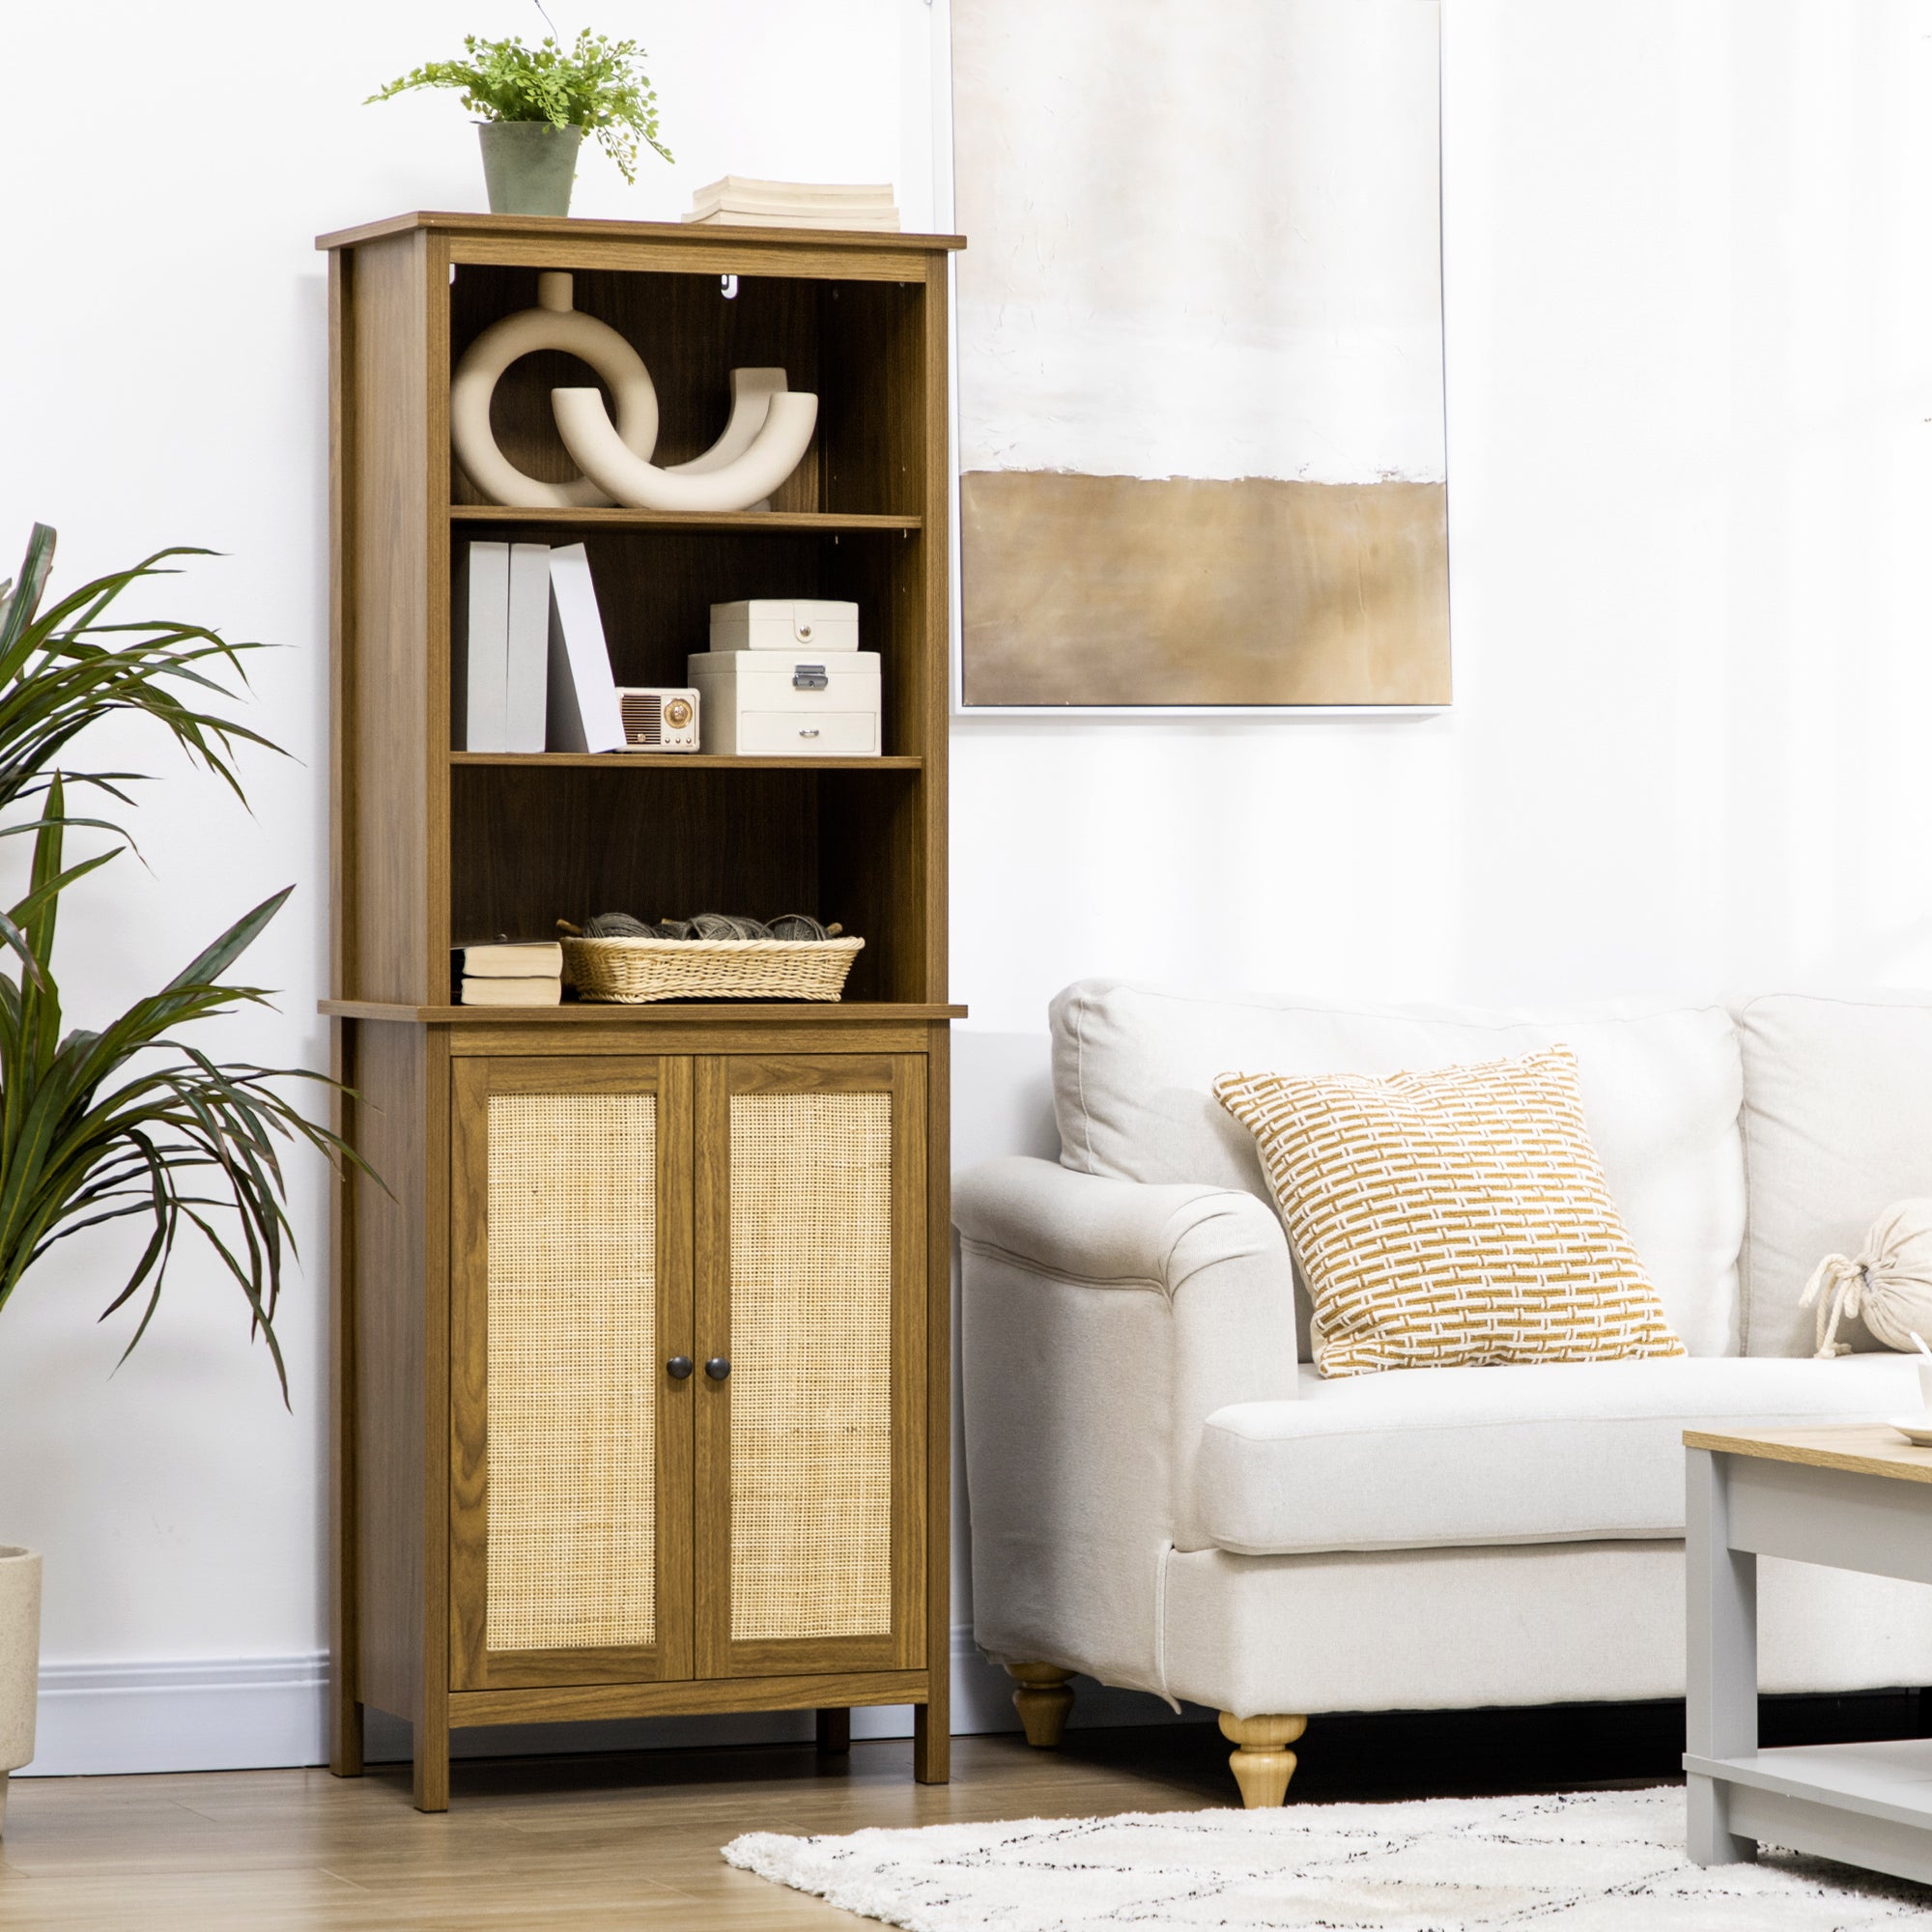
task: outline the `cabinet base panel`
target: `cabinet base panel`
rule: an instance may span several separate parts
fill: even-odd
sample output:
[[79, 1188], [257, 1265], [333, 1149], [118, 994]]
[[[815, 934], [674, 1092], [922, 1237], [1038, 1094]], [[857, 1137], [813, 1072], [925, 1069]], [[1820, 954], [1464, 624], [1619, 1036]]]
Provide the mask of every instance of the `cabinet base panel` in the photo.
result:
[[910, 1703], [923, 1707], [929, 1696], [928, 1673], [919, 1670], [649, 1683], [555, 1686], [450, 1692], [447, 1720], [452, 1729], [496, 1723], [536, 1722]]

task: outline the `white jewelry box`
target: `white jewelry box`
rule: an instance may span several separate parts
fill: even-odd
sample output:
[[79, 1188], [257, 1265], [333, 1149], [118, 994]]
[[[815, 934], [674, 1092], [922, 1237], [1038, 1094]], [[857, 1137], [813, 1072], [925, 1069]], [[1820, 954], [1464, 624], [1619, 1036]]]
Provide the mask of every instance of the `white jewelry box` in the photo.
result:
[[740, 755], [877, 755], [881, 753], [879, 653], [779, 652], [762, 649], [695, 654], [688, 659], [688, 681], [699, 694], [703, 753]]
[[709, 650], [712, 655], [748, 650], [803, 651], [846, 654], [859, 652], [859, 608], [856, 602], [823, 600], [762, 599], [710, 606]]

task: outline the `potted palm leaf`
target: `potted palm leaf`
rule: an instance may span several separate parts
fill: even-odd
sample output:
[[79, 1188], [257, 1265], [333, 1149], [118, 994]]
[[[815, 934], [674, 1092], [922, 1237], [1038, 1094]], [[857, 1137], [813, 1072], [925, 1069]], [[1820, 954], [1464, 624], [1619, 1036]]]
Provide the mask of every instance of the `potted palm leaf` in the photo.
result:
[[[326, 1075], [214, 1060], [185, 1036], [202, 1021], [270, 997], [263, 989], [229, 980], [227, 972], [276, 915], [292, 886], [246, 912], [165, 984], [96, 1027], [68, 1024], [55, 964], [57, 916], [66, 894], [120, 856], [131, 841], [110, 818], [71, 813], [71, 799], [126, 807], [135, 774], [75, 766], [76, 739], [103, 719], [129, 712], [148, 719], [243, 799], [234, 756], [242, 745], [277, 749], [228, 714], [250, 644], [232, 643], [197, 623], [120, 619], [113, 606], [133, 584], [169, 572], [175, 557], [207, 554], [174, 549], [82, 585], [43, 611], [56, 533], [36, 525], [17, 581], [0, 583], [0, 838], [31, 838], [33, 858], [24, 895], [0, 914], [0, 1312], [30, 1275], [36, 1292], [61, 1285], [51, 1258], [64, 1240], [107, 1224], [128, 1221], [146, 1237], [101, 1319], [128, 1309], [130, 1351], [152, 1321], [177, 1242], [185, 1233], [205, 1240], [238, 1287], [287, 1397], [287, 1376], [273, 1325], [285, 1261], [295, 1253], [281, 1155], [288, 1145], [311, 1147], [332, 1161], [355, 1159], [330, 1130], [304, 1118], [275, 1084]], [[0, 1823], [9, 1773], [33, 1755], [40, 1558], [31, 1551], [0, 1543]], [[109, 850], [70, 863], [67, 835], [80, 827], [111, 835]]]

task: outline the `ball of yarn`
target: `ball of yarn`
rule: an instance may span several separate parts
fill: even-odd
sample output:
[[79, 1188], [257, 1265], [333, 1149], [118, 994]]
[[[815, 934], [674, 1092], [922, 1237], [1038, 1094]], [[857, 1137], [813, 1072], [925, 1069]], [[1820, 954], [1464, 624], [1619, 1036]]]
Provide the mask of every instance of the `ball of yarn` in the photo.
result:
[[788, 913], [774, 919], [769, 925], [770, 937], [779, 940], [792, 942], [821, 942], [829, 938], [825, 926], [815, 919], [804, 914]]
[[713, 941], [738, 941], [763, 939], [771, 936], [768, 928], [760, 922], [745, 916], [715, 913], [701, 913], [695, 916], [692, 922], [695, 937]]

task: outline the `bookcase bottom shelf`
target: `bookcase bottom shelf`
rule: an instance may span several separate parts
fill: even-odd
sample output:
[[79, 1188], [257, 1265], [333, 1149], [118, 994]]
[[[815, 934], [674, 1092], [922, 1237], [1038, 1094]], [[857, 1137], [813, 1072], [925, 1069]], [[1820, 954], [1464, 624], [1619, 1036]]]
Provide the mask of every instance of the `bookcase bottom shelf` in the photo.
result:
[[329, 1017], [419, 1024], [567, 1025], [590, 1022], [645, 1025], [655, 1022], [711, 1022], [728, 1020], [759, 1025], [793, 1023], [875, 1023], [883, 1021], [941, 1021], [967, 1018], [968, 1009], [962, 1005], [876, 1002], [655, 1002], [639, 1006], [576, 1001], [550, 1007], [477, 1007], [418, 1005], [327, 998], [317, 1003], [319, 1012]]
[[654, 752], [510, 753], [453, 751], [449, 755], [452, 766], [499, 768], [517, 770], [573, 769], [802, 771], [822, 770], [891, 772], [919, 772], [924, 767], [922, 757], [901, 755], [778, 756]]

